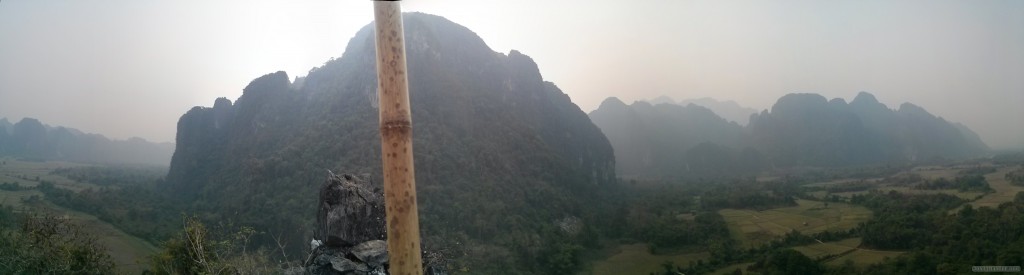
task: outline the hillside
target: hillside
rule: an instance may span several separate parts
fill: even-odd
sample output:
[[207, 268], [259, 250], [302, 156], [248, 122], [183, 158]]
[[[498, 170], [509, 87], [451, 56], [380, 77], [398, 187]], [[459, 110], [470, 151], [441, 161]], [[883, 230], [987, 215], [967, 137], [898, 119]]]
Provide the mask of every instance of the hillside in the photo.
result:
[[[441, 17], [413, 12], [405, 17], [417, 184], [420, 195], [420, 215], [425, 245], [451, 245], [479, 271], [491, 268], [504, 273], [537, 272], [536, 258], [550, 249], [559, 238], [553, 222], [568, 217], [581, 217], [586, 225], [600, 221], [583, 210], [598, 191], [615, 182], [614, 159], [611, 146], [594, 123], [552, 83], [544, 81], [533, 59], [514, 50], [506, 55], [492, 51], [475, 33]], [[371, 24], [358, 32], [350, 41], [344, 55], [310, 71], [308, 76], [291, 81], [284, 72], [272, 73], [253, 80], [234, 103], [221, 97], [210, 107], [195, 107], [182, 116], [178, 124], [177, 145], [165, 187], [192, 200], [197, 211], [212, 213], [206, 219], [230, 219], [252, 225], [274, 235], [282, 234], [290, 245], [300, 247], [309, 241], [312, 221], [317, 191], [327, 168], [339, 173], [368, 174], [373, 179], [379, 179], [380, 166], [373, 31]], [[263, 244], [272, 242], [264, 236]]]
[[139, 164], [163, 166], [167, 167], [174, 149], [174, 144], [168, 143], [152, 143], [140, 138], [131, 138], [127, 140], [111, 140], [101, 135], [85, 133], [76, 129], [58, 126], [54, 127], [44, 124], [35, 118], [24, 118], [16, 123], [12, 124], [5, 118], [1, 118], [0, 123], [0, 156], [10, 156], [36, 160], [58, 160], [93, 163], [126, 164]]

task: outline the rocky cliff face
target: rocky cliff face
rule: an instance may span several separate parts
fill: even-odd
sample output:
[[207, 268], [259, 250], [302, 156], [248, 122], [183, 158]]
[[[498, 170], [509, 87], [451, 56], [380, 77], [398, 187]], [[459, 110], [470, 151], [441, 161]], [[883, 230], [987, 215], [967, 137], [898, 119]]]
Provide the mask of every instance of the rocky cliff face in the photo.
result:
[[[614, 160], [610, 143], [579, 108], [552, 83], [544, 81], [534, 61], [515, 50], [507, 55], [492, 51], [471, 31], [436, 15], [406, 14], [405, 19], [417, 184], [424, 235], [458, 234], [492, 244], [513, 230], [537, 227], [568, 215], [580, 216], [588, 194], [615, 181]], [[195, 107], [180, 118], [178, 125], [177, 144], [167, 181], [167, 187], [196, 201], [197, 207], [267, 228], [268, 232], [293, 232], [310, 224], [310, 220], [298, 215], [312, 211], [312, 196], [317, 187], [312, 184], [326, 168], [371, 173], [373, 178], [380, 178], [379, 138], [372, 26], [366, 26], [351, 39], [344, 55], [310, 71], [301, 81], [291, 82], [283, 72], [269, 74], [252, 81], [234, 104], [219, 98], [212, 108]], [[521, 246], [540, 246], [539, 241], [521, 242]], [[293, 241], [309, 240], [308, 236], [295, 235]]]

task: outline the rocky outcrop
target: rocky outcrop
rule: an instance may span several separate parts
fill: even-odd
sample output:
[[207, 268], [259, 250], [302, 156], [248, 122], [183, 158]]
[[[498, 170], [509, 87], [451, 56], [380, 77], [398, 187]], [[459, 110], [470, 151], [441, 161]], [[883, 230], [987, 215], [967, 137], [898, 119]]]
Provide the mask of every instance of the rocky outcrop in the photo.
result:
[[385, 241], [381, 240], [371, 240], [351, 247], [339, 246], [331, 246], [325, 245], [316, 247], [305, 265], [306, 274], [387, 274], [388, 258]]
[[350, 246], [374, 240], [385, 239], [385, 216], [383, 199], [380, 189], [371, 187], [369, 183], [365, 182], [354, 176], [346, 174], [339, 177], [331, 173], [327, 181], [320, 189], [317, 219], [317, 227], [314, 233], [314, 238], [329, 246], [337, 247], [344, 246]]
[[[311, 243], [311, 253], [304, 264], [303, 270], [289, 270], [288, 273], [303, 274], [367, 274], [378, 275], [387, 274], [389, 260], [386, 243], [384, 202], [381, 189], [373, 186], [372, 182], [347, 174], [338, 176], [330, 172], [328, 178], [320, 189], [316, 228], [314, 232], [314, 239]], [[438, 257], [438, 253], [425, 252], [424, 257], [425, 274], [446, 275], [443, 257]]]

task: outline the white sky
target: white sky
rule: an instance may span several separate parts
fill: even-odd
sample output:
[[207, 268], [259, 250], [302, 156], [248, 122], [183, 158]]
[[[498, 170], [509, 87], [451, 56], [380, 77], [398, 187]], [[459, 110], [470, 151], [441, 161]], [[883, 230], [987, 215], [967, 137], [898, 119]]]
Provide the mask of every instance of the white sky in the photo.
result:
[[[544, 78], [557, 84], [587, 113], [608, 96], [616, 96], [628, 102], [665, 95], [678, 99], [705, 97], [734, 100], [744, 105], [763, 110], [787, 92], [813, 92], [849, 100], [859, 91], [869, 91], [893, 109], [907, 100], [948, 119], [969, 125], [992, 147], [1024, 147], [1024, 11], [1024, 1], [688, 1], [676, 0], [596, 1], [562, 0], [557, 1], [405, 0], [403, 9], [440, 15], [474, 30], [497, 52], [516, 49], [536, 59]], [[358, 29], [372, 21], [372, 3], [367, 0], [242, 1], [154, 0], [0, 0], [0, 116], [16, 121], [22, 117], [36, 117], [51, 125], [64, 125], [119, 138], [137, 136], [156, 141], [173, 141], [178, 117], [194, 105], [210, 106], [216, 97], [237, 98], [250, 79], [283, 69], [293, 78], [343, 53], [345, 45]]]

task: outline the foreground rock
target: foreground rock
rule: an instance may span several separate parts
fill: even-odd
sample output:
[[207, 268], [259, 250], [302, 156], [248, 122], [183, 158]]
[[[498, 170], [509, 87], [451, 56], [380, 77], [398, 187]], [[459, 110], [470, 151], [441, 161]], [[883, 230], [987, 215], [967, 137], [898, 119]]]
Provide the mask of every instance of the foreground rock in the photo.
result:
[[385, 242], [381, 240], [373, 240], [356, 245], [353, 247], [340, 247], [322, 246], [315, 248], [312, 255], [305, 265], [306, 274], [372, 274], [376, 275], [387, 274], [388, 257]]
[[371, 240], [380, 240], [385, 238], [385, 215], [383, 197], [380, 189], [371, 187], [369, 183], [365, 182], [354, 176], [347, 174], [339, 177], [331, 173], [327, 181], [320, 189], [317, 219], [317, 226], [313, 237], [328, 246], [337, 247], [343, 246], [348, 247]]
[[[386, 244], [384, 203], [381, 189], [352, 175], [337, 176], [330, 172], [327, 182], [321, 187], [314, 239], [311, 243], [311, 253], [301, 269], [286, 270], [290, 274], [316, 274], [333, 275], [338, 274], [379, 275], [388, 274], [388, 257]], [[424, 258], [425, 274], [446, 275], [444, 260], [435, 253], [424, 252], [431, 257]]]

